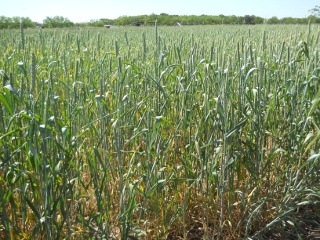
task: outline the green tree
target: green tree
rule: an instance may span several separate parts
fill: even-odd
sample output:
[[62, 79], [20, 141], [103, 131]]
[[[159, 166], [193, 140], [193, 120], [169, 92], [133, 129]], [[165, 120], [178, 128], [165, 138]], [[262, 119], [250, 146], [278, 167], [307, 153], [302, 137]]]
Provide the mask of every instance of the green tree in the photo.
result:
[[274, 17], [271, 18], [267, 20], [267, 23], [270, 24], [277, 24], [281, 23], [279, 19], [278, 18], [274, 16]]
[[3, 16], [0, 16], [0, 29], [9, 28], [16, 29], [20, 28], [20, 24], [22, 23], [22, 26], [25, 28], [32, 28], [36, 27], [36, 24], [28, 17], [13, 17], [11, 18]]
[[317, 17], [313, 15], [311, 15], [307, 17], [308, 23], [310, 21], [312, 23], [320, 23], [320, 17]]
[[4, 16], [0, 16], [0, 29], [8, 28], [10, 26], [11, 22], [11, 18], [9, 18]]
[[282, 18], [281, 21], [280, 19], [281, 23], [286, 24], [293, 24], [297, 23], [297, 20], [295, 18], [289, 17], [284, 17], [286, 18]]
[[256, 16], [254, 16], [254, 20], [255, 24], [263, 24], [264, 22], [264, 18]]
[[104, 23], [104, 25], [116, 25], [116, 20], [114, 19], [101, 18], [99, 21]]
[[248, 25], [252, 25], [255, 24], [254, 19], [255, 21], [255, 16], [245, 15], [244, 18], [244, 23]]
[[100, 20], [92, 19], [88, 24], [87, 22], [87, 26], [96, 27], [105, 27], [103, 26], [108, 24], [105, 24], [103, 20], [101, 18]]
[[229, 19], [230, 24], [242, 24], [243, 23], [243, 19], [241, 19], [241, 18], [234, 15], [232, 15], [228, 17]]
[[32, 28], [36, 27], [36, 23], [32, 21], [29, 17], [21, 17], [20, 20], [22, 22], [22, 26], [25, 28]]
[[320, 6], [318, 5], [317, 5], [312, 9], [308, 11], [314, 16], [319, 17], [320, 17]]
[[65, 18], [61, 16], [57, 16], [53, 17], [45, 17], [47, 18], [43, 20], [43, 27], [54, 28], [58, 28], [69, 27], [74, 26], [74, 23], [72, 22], [67, 18]]
[[20, 28], [20, 24], [21, 18], [19, 17], [12, 17], [11, 20], [9, 27], [12, 28], [16, 29]]

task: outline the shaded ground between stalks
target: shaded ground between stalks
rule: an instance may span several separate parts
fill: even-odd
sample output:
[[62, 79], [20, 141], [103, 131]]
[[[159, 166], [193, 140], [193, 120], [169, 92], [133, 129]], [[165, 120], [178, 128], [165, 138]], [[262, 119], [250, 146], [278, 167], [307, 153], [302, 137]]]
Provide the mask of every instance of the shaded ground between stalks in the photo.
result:
[[293, 213], [291, 217], [294, 223], [294, 226], [287, 224], [285, 226], [281, 223], [273, 229], [270, 230], [266, 235], [267, 239], [273, 240], [278, 239], [294, 240], [298, 239], [307, 240], [320, 240], [320, 204], [316, 204], [316, 205], [300, 207], [295, 213]]
[[[287, 221], [286, 224], [280, 223], [272, 228], [262, 236], [258, 236], [253, 239], [262, 240], [275, 240], [279, 239], [288, 240], [299, 240], [297, 239], [306, 240], [320, 240], [320, 204], [308, 206], [301, 207], [295, 212], [290, 217], [292, 226]], [[186, 239], [191, 240], [200, 240], [205, 239], [203, 229], [200, 223], [193, 226], [187, 233]], [[172, 232], [167, 236], [166, 240], [184, 239], [183, 235]], [[241, 238], [235, 238], [230, 236], [226, 239], [243, 239]], [[211, 239], [215, 239], [213, 236]]]

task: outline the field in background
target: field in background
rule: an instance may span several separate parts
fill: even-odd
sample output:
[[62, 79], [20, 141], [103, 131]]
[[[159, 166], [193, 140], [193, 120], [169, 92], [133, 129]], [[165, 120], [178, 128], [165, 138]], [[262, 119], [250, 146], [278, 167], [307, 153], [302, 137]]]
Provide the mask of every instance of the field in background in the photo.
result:
[[0, 239], [249, 239], [304, 237], [308, 235], [308, 227], [319, 225], [320, 175], [319, 158], [320, 122], [320, 63], [319, 26], [259, 26], [148, 27], [133, 28], [58, 30], [0, 30], [0, 154]]

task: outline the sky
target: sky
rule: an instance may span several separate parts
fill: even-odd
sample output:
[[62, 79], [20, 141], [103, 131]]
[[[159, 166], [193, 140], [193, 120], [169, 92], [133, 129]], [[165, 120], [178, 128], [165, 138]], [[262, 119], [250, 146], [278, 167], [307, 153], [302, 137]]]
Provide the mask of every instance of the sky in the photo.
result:
[[8, 0], [2, 2], [0, 9], [0, 16], [11, 17], [28, 17], [33, 21], [41, 23], [47, 17], [61, 16], [67, 18], [73, 22], [88, 22], [91, 20], [97, 20], [101, 18], [115, 19], [121, 16], [129, 16], [157, 14], [163, 13], [181, 15], [218, 15], [222, 14], [227, 16], [232, 15], [240, 16], [249, 15], [253, 15], [265, 18], [270, 18], [274, 16], [279, 18], [290, 17], [302, 18], [310, 15], [309, 10], [320, 4], [320, 0], [269, 0], [265, 1], [261, 0], [133, 0], [54, 0]]

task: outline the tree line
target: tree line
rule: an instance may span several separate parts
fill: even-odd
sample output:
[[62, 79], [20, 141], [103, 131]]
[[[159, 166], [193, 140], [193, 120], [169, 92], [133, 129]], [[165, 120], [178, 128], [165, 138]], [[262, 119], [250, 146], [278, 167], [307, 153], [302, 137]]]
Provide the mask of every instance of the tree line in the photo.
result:
[[320, 17], [316, 12], [312, 12], [313, 14], [305, 18], [298, 18], [288, 17], [280, 19], [276, 17], [265, 19], [254, 15], [236, 16], [234, 15], [230, 16], [220, 15], [216, 16], [208, 15], [170, 15], [165, 13], [157, 14], [133, 16], [122, 16], [116, 19], [109, 19], [105, 18], [93, 20], [89, 22], [79, 23], [74, 23], [67, 18], [60, 16], [46, 17], [41, 24], [33, 21], [28, 17], [11, 17], [0, 16], [0, 29], [16, 29], [21, 27], [28, 28], [42, 27], [45, 28], [55, 28], [78, 27], [102, 27], [106, 25], [124, 26], [133, 25], [139, 26], [144, 25], [154, 25], [155, 21], [159, 26], [164, 25], [164, 26], [183, 25], [210, 25], [225, 24], [229, 25], [254, 24], [297, 24], [320, 23]]
[[34, 28], [38, 27], [53, 28], [57, 28], [72, 27], [76, 25], [67, 18], [60, 16], [50, 17], [46, 17], [43, 21], [43, 23], [38, 23], [33, 21], [28, 17], [15, 17], [9, 18], [11, 17], [0, 16], [0, 29], [17, 29], [21, 27], [26, 28]]
[[157, 21], [157, 25], [166, 25], [170, 26], [175, 25], [178, 23], [182, 25], [210, 25], [227, 24], [231, 25], [242, 24], [308, 24], [309, 22], [314, 23], [320, 23], [320, 18], [314, 15], [311, 15], [305, 18], [298, 18], [288, 17], [280, 19], [276, 17], [273, 17], [269, 19], [265, 19], [261, 17], [253, 15], [237, 16], [233, 15], [229, 16], [221, 15], [216, 16], [208, 15], [171, 15], [164, 13], [158, 14], [160, 15], [154, 14], [149, 15], [129, 16], [123, 16], [116, 19], [106, 19], [92, 20], [88, 25], [95, 26], [102, 26], [107, 24], [112, 25], [118, 25], [120, 26], [131, 25], [135, 23], [141, 23], [144, 25], [149, 25]]

